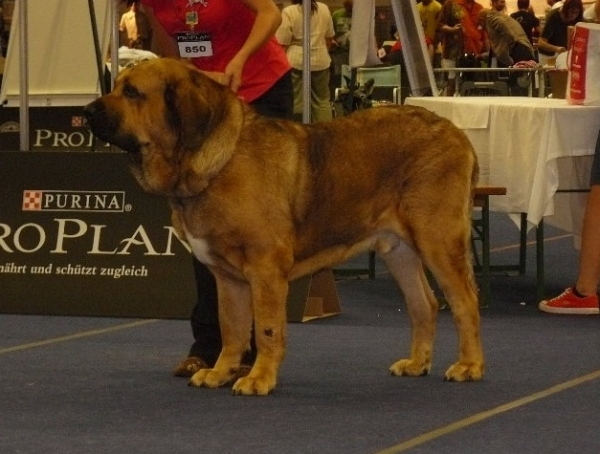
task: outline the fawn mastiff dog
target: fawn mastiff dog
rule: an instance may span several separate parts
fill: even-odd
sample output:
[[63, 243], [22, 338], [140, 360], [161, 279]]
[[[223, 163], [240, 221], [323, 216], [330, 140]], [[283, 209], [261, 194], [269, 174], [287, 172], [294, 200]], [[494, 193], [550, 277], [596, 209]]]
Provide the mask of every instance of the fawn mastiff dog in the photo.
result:
[[183, 61], [155, 59], [121, 72], [112, 91], [84, 108], [94, 135], [130, 153], [132, 173], [145, 191], [169, 198], [173, 224], [180, 235], [188, 241], [195, 256], [207, 265], [217, 280], [223, 349], [213, 369], [199, 370], [191, 379], [191, 385], [216, 388], [232, 380], [254, 329], [258, 354], [250, 373], [233, 383], [234, 394], [265, 395], [274, 389], [286, 346], [286, 301], [289, 281], [343, 261], [360, 252], [374, 249], [383, 259], [404, 294], [412, 326], [410, 355], [393, 363], [388, 370], [395, 376], [422, 376], [430, 371], [438, 305], [423, 271], [426, 266], [439, 285], [452, 310], [459, 337], [459, 359], [445, 372], [445, 380], [460, 381], [480, 380], [484, 367], [479, 328], [480, 324], [470, 245], [472, 197], [478, 174], [476, 155], [467, 137], [450, 122], [422, 108], [405, 106], [381, 107], [363, 110], [328, 122], [307, 125], [260, 116], [237, 96]]

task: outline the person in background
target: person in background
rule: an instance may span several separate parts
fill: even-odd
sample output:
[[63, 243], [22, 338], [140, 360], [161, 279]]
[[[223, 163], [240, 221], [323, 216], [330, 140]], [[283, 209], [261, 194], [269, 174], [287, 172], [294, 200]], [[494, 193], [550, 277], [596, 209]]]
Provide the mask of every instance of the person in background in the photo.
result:
[[433, 50], [432, 64], [433, 68], [437, 68], [441, 67], [441, 48], [439, 45], [439, 35], [438, 31], [442, 6], [441, 3], [436, 0], [422, 0], [417, 5], [417, 10], [419, 14], [426, 39], [431, 43]]
[[352, 18], [353, 0], [344, 0], [342, 8], [336, 10], [332, 13], [332, 17], [335, 34], [334, 38], [331, 43], [330, 52], [332, 60], [332, 72], [330, 88], [332, 93], [336, 87], [342, 86], [342, 65], [349, 65], [350, 38], [350, 34]]
[[[521, 25], [513, 18], [507, 15], [503, 12], [504, 8], [500, 8], [497, 6], [504, 6], [504, 0], [492, 0], [492, 9], [489, 10], [485, 9], [480, 12], [480, 22], [483, 28], [487, 31], [490, 47], [490, 54], [495, 61], [493, 66], [495, 65], [499, 68], [508, 68], [516, 65], [521, 62], [526, 62], [535, 67], [535, 55], [533, 47]], [[511, 72], [508, 79], [508, 84], [512, 95], [517, 95], [526, 96], [528, 93], [528, 87], [520, 86], [518, 81], [519, 73]], [[528, 83], [528, 79], [523, 79]]]
[[506, 0], [498, 0], [496, 1], [491, 1], [491, 9], [500, 13], [505, 13], [506, 11]]
[[547, 19], [538, 42], [539, 59], [541, 64], [545, 66], [549, 65], [554, 66], [552, 59], [555, 59], [557, 55], [567, 51], [568, 41], [568, 28], [583, 20], [583, 7], [582, 0], [565, 0], [561, 7], [552, 10]]
[[521, 61], [530, 61], [534, 60], [534, 52], [533, 47], [521, 25], [513, 18], [503, 13], [503, 9], [494, 8], [499, 4], [504, 2], [504, 0], [492, 0], [492, 9], [485, 9], [481, 11], [479, 16], [480, 24], [486, 29], [489, 39], [491, 49], [498, 62], [498, 67], [509, 67]]
[[130, 48], [149, 50], [151, 47], [151, 39], [152, 31], [146, 14], [140, 10], [140, 0], [128, 0], [126, 4], [129, 9], [121, 17], [119, 26], [120, 36], [120, 42]]
[[[329, 54], [329, 48], [335, 33], [334, 32], [332, 17], [328, 7], [323, 3], [311, 0], [310, 47], [310, 68], [311, 102], [310, 109], [312, 121], [326, 121], [332, 119], [332, 108], [330, 102], [330, 72], [331, 58]], [[276, 33], [276, 39], [285, 48], [288, 59], [292, 67], [292, 81], [294, 89], [294, 115], [297, 119], [302, 120], [303, 104], [303, 46], [304, 42], [303, 31], [303, 0], [292, 0], [292, 4], [282, 9], [282, 22]]]
[[584, 215], [581, 248], [579, 258], [579, 268], [578, 275], [575, 285], [566, 289], [563, 293], [552, 299], [541, 301], [538, 306], [541, 311], [556, 314], [595, 315], [599, 314], [598, 285], [600, 281], [600, 133], [599, 131], [590, 177], [590, 190]]
[[559, 0], [557, 1], [553, 1], [551, 5], [550, 4], [550, 2], [547, 2], [550, 6], [551, 8], [551, 10], [557, 9], [563, 6], [564, 2], [563, 0]]
[[[442, 68], [449, 69], [456, 68], [458, 60], [465, 54], [470, 54], [479, 58], [485, 50], [485, 34], [479, 24], [479, 14], [483, 8], [481, 4], [471, 0], [445, 0], [440, 15], [439, 30], [442, 37], [443, 52], [442, 57]], [[449, 71], [446, 76], [448, 81], [445, 94], [452, 97], [455, 93], [456, 71]]]
[[[186, 58], [211, 78], [228, 87], [240, 98], [254, 107], [260, 114], [280, 118], [292, 118], [293, 98], [290, 66], [284, 51], [273, 37], [281, 22], [281, 12], [272, 0], [241, 0], [215, 1], [193, 0], [141, 0], [152, 26], [159, 55]], [[216, 283], [215, 279], [207, 267], [194, 259], [194, 268], [199, 298], [192, 312], [191, 321], [194, 342], [187, 356], [174, 370], [176, 376], [191, 376], [200, 369], [213, 367], [220, 353], [222, 344], [219, 326]], [[243, 358], [238, 377], [247, 374], [256, 357], [256, 350], [253, 344]]]
[[526, 34], [529, 41], [533, 46], [534, 43], [533, 36], [539, 36], [541, 31], [540, 21], [530, 9], [530, 0], [518, 0], [517, 3], [518, 10], [510, 15], [514, 19], [520, 24]]
[[[396, 25], [392, 25], [390, 29], [390, 40], [384, 41], [382, 46], [379, 50], [378, 55], [383, 63], [389, 63], [393, 65], [400, 65], [403, 70], [405, 66], [402, 51], [402, 45], [400, 41], [399, 33]], [[425, 36], [425, 43], [428, 55], [432, 60], [434, 55], [434, 50], [433, 43], [426, 34]], [[408, 77], [407, 73], [404, 70], [401, 78]]]

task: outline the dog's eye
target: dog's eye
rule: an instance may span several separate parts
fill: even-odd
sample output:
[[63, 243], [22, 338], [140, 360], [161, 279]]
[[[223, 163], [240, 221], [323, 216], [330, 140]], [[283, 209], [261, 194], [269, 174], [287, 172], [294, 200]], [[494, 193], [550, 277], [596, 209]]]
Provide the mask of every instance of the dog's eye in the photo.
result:
[[133, 86], [129, 84], [125, 84], [123, 87], [122, 91], [124, 96], [131, 99], [136, 99], [140, 97], [141, 96], [138, 90]]

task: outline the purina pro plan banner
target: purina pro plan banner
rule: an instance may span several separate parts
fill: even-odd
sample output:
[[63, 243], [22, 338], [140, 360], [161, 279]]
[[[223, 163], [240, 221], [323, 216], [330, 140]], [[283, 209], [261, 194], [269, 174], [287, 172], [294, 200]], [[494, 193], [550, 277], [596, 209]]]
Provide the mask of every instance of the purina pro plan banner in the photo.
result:
[[196, 288], [193, 276], [192, 257], [186, 244], [179, 239], [170, 223], [170, 213], [166, 199], [147, 195], [138, 187], [128, 168], [128, 156], [124, 153], [98, 152], [10, 152], [0, 152], [0, 312], [7, 313], [172, 318], [188, 318], [196, 298]]

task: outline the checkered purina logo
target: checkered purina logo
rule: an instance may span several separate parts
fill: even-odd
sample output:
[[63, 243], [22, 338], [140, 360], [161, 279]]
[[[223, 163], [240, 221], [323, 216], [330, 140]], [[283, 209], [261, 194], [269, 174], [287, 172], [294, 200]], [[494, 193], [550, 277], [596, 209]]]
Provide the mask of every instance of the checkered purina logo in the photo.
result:
[[92, 191], [70, 190], [35, 190], [27, 189], [23, 191], [22, 211], [33, 211], [90, 212], [121, 213], [130, 211], [132, 209], [131, 205], [125, 203], [125, 197], [126, 195], [124, 191]]
[[25, 190], [23, 193], [23, 200], [22, 211], [37, 211], [41, 210], [42, 206], [42, 190]]

